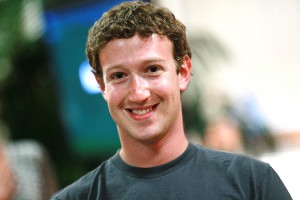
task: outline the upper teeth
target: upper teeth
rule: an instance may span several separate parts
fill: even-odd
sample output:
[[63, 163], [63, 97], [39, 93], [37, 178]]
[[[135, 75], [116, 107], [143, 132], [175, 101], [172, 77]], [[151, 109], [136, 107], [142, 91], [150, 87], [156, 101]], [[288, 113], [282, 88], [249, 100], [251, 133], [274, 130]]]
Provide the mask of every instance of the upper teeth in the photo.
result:
[[145, 114], [151, 111], [152, 109], [153, 108], [148, 108], [146, 109], [140, 109], [138, 110], [134, 109], [133, 108], [132, 113], [140, 115]]

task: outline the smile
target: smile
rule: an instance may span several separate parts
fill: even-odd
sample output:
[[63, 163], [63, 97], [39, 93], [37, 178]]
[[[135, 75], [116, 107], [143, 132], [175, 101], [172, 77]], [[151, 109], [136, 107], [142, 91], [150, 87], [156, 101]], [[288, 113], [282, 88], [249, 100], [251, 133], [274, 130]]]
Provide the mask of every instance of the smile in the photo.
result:
[[152, 111], [157, 105], [154, 106], [145, 108], [137, 109], [131, 109], [130, 112], [136, 115], [144, 115]]
[[147, 113], [151, 111], [152, 111], [152, 106], [151, 108], [143, 109], [133, 109], [132, 112], [134, 114], [142, 115]]

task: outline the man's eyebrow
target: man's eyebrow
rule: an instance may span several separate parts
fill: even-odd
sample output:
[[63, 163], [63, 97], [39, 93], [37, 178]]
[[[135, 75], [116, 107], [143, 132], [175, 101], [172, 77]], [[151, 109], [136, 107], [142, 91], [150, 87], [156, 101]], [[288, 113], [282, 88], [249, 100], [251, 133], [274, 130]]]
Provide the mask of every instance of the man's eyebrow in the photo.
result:
[[159, 62], [165, 62], [165, 60], [161, 58], [156, 57], [152, 57], [154, 58], [150, 58], [143, 61], [145, 62], [142, 63], [148, 64], [146, 63]]
[[[165, 60], [161, 58], [157, 57], [152, 57], [154, 58], [150, 57], [152, 58], [148, 58], [140, 62], [142, 63], [139, 64], [143, 65], [144, 64], [148, 64], [156, 62], [160, 62], [161, 63], [165, 62]], [[105, 70], [103, 71], [110, 71], [117, 68], [122, 68], [127, 65], [121, 63], [119, 64], [113, 65], [109, 65], [105, 66]]]
[[105, 66], [105, 70], [102, 71], [110, 71], [117, 68], [120, 68], [124, 65], [120, 64], [116, 64], [118, 65], [113, 65]]

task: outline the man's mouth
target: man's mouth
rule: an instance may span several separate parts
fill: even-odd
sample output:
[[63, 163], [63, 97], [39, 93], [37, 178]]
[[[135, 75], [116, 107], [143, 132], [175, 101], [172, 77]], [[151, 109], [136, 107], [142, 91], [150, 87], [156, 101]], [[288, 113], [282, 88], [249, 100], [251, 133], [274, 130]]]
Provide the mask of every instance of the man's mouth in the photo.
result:
[[129, 109], [130, 112], [137, 115], [143, 115], [148, 113], [152, 111], [157, 105], [153, 105], [155, 106], [145, 108], [137, 109]]
[[145, 109], [137, 109], [139, 110], [133, 109], [132, 112], [134, 114], [142, 115], [147, 113], [151, 111], [152, 109], [153, 108], [149, 108]]

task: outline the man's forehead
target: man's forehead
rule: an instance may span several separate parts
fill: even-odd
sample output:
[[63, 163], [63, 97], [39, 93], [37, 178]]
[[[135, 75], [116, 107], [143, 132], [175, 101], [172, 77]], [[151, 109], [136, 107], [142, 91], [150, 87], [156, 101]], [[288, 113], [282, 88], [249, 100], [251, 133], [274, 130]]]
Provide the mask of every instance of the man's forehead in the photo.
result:
[[106, 45], [99, 53], [100, 56], [104, 56], [104, 54], [110, 53], [114, 52], [115, 53], [122, 51], [125, 53], [129, 53], [132, 51], [138, 52], [136, 51], [140, 50], [142, 54], [146, 53], [141, 50], [145, 50], [152, 48], [166, 48], [173, 47], [172, 43], [167, 36], [154, 33], [155, 34], [153, 34], [149, 36], [142, 36], [138, 34], [136, 34], [133, 36], [129, 38], [115, 38], [108, 42]]
[[109, 68], [116, 66], [120, 66], [128, 64], [148, 63], [153, 62], [160, 62], [166, 60], [173, 59], [173, 55], [172, 44], [166, 36], [162, 36], [157, 34], [152, 35], [147, 37], [143, 37], [136, 35], [130, 38], [123, 39], [117, 39], [110, 41], [104, 49], [100, 53], [99, 59], [101, 60], [102, 67]]

